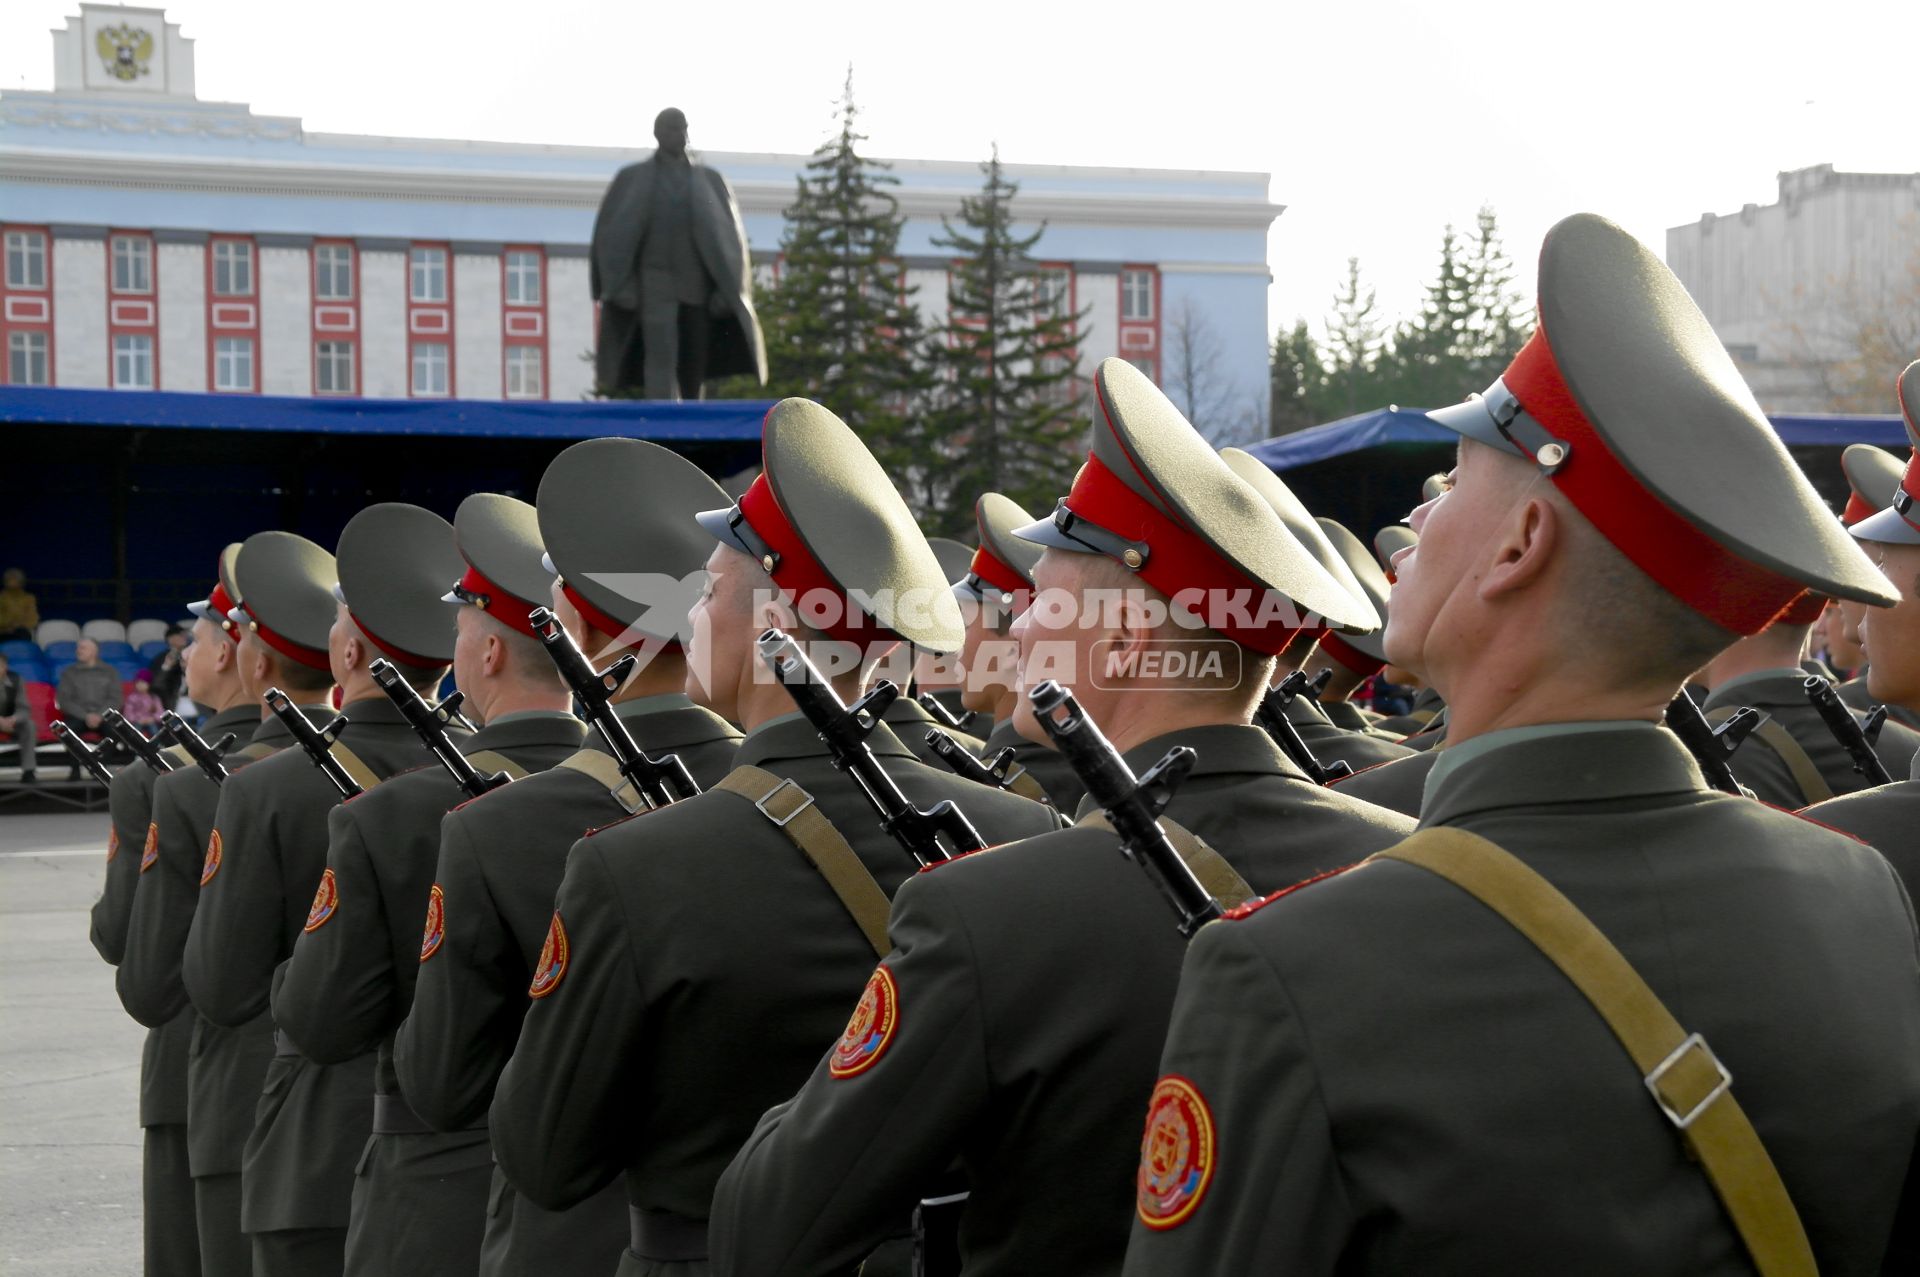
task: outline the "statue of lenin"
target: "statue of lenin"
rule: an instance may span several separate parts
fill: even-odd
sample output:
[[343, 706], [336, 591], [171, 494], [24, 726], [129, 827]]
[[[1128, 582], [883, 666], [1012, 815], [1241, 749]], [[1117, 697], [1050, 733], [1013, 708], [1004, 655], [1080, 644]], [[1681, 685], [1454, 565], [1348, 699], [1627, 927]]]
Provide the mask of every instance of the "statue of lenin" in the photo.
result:
[[744, 373], [766, 382], [765, 348], [752, 302], [749, 249], [739, 213], [723, 177], [687, 153], [688, 125], [682, 111], [671, 107], [657, 116], [653, 132], [659, 147], [652, 158], [619, 170], [602, 200], [593, 229], [590, 259], [591, 293], [601, 305], [596, 355], [596, 382], [601, 394], [630, 394], [637, 388], [650, 400], [700, 399], [707, 378]]

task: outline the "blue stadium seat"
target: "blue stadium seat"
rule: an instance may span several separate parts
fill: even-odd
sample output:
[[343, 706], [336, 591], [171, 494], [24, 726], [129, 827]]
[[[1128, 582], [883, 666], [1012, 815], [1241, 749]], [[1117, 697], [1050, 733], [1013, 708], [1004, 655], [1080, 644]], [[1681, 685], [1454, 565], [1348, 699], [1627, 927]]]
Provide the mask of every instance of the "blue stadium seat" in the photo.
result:
[[137, 654], [141, 660], [149, 664], [168, 649], [168, 645], [165, 640], [153, 640], [140, 645], [137, 650]]
[[28, 661], [38, 662], [41, 658], [41, 650], [37, 644], [29, 640], [14, 639], [0, 642], [0, 655], [4, 655], [11, 666], [16, 666]]
[[147, 666], [136, 658], [129, 658], [104, 662], [119, 673], [123, 682], [131, 684], [137, 677], [145, 677]]
[[61, 641], [48, 644], [43, 649], [45, 661], [51, 666], [62, 667], [75, 659], [77, 643], [73, 641]]
[[50, 682], [48, 667], [39, 656], [35, 656], [18, 660], [9, 659], [8, 667], [10, 671], [19, 674], [23, 682]]
[[134, 649], [124, 641], [103, 640], [98, 643], [100, 659], [111, 664], [117, 664], [123, 661], [132, 661], [137, 659]]

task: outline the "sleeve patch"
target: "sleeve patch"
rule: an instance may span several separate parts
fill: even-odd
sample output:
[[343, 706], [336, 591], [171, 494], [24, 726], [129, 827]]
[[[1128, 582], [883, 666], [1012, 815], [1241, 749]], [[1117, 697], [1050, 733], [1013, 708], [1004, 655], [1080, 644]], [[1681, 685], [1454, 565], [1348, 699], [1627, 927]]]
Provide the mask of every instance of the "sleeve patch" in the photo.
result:
[[333, 869], [329, 867], [324, 871], [303, 929], [307, 934], [316, 931], [335, 915], [338, 905], [338, 897], [336, 877]]
[[158, 852], [158, 836], [157, 823], [150, 823], [147, 832], [139, 865], [139, 873], [143, 874], [157, 862]]
[[1136, 1180], [1138, 1217], [1149, 1229], [1166, 1230], [1179, 1226], [1195, 1212], [1210, 1185], [1217, 1160], [1214, 1121], [1209, 1107], [1194, 1083], [1178, 1075], [1167, 1075], [1155, 1086], [1149, 1105]]
[[211, 831], [203, 863], [200, 885], [204, 887], [216, 876], [221, 866], [223, 857], [223, 841], [220, 831], [216, 828]]
[[440, 885], [436, 883], [431, 888], [423, 934], [419, 961], [424, 963], [438, 951], [444, 937], [444, 893]]
[[829, 1074], [836, 1079], [853, 1078], [873, 1068], [886, 1052], [897, 1030], [899, 1019], [899, 1000], [896, 982], [889, 969], [881, 964], [872, 974], [842, 1036], [829, 1057]]
[[538, 999], [546, 997], [555, 991], [566, 974], [570, 959], [570, 942], [560, 914], [556, 909], [553, 915], [529, 989], [529, 998]]
[[118, 853], [119, 845], [117, 826], [110, 826], [106, 855], [106, 863], [111, 863]]

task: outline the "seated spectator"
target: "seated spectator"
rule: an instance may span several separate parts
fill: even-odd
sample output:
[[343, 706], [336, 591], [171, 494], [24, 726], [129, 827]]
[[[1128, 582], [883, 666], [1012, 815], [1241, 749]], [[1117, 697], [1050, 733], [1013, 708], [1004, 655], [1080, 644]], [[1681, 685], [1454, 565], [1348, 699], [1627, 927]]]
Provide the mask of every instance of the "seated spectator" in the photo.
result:
[[40, 622], [35, 596], [24, 589], [26, 579], [22, 570], [16, 567], [5, 570], [0, 596], [0, 639], [21, 638], [31, 640]]
[[31, 783], [36, 779], [36, 764], [37, 732], [22, 676], [9, 668], [4, 654], [0, 654], [0, 741], [18, 744], [22, 782]]
[[146, 676], [153, 694], [162, 706], [176, 706], [184, 689], [184, 653], [191, 639], [190, 631], [175, 624], [168, 631], [166, 637], [167, 649], [156, 655], [149, 665]]
[[129, 721], [150, 733], [158, 727], [166, 705], [155, 692], [149, 678], [144, 674], [136, 677], [133, 691], [126, 698], [123, 713]]
[[99, 661], [99, 646], [96, 641], [83, 637], [77, 642], [75, 660], [61, 671], [56, 693], [56, 705], [64, 717], [79, 730], [98, 733], [101, 729], [103, 715], [107, 710], [122, 708], [123, 687], [117, 670]]

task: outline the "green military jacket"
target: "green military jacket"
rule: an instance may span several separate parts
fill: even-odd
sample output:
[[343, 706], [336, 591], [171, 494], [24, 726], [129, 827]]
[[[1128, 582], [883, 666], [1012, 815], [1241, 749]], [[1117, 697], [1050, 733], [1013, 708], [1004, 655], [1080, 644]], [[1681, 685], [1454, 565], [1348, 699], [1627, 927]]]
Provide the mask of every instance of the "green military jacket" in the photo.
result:
[[1330, 786], [1343, 794], [1413, 817], [1419, 817], [1427, 779], [1444, 751], [1429, 749], [1378, 764], [1332, 782]]
[[1412, 751], [1401, 744], [1378, 733], [1346, 729], [1335, 726], [1318, 705], [1308, 698], [1296, 696], [1286, 707], [1287, 716], [1317, 761], [1323, 766], [1335, 761], [1345, 761], [1356, 771], [1405, 756]]
[[1445, 708], [1445, 701], [1433, 687], [1421, 687], [1415, 694], [1412, 706], [1407, 714], [1383, 718], [1373, 725], [1382, 732], [1404, 735], [1413, 735], [1426, 730]]
[[[144, 1023], [171, 1019], [190, 1007], [182, 974], [184, 950], [203, 882], [220, 872], [225, 855], [211, 847], [211, 836], [221, 790], [195, 765], [161, 778], [154, 791], [153, 822], [157, 831], [157, 860], [139, 879], [128, 936], [127, 956], [118, 973], [117, 988], [129, 1013]], [[189, 1010], [192, 1027], [188, 1074], [189, 1169], [196, 1176], [238, 1173], [268, 1062], [273, 1056], [271, 1019], [264, 1012], [238, 1028], [223, 1027]], [[251, 739], [225, 757], [230, 773], [249, 765], [248, 750], [278, 751], [293, 743], [291, 735], [275, 716], [262, 719], [257, 703], [216, 714], [201, 732], [211, 742], [230, 731]], [[331, 707], [304, 707], [310, 719], [322, 725], [334, 717]]]
[[[436, 883], [443, 891], [442, 942], [421, 960], [412, 1006], [393, 1043], [394, 1067], [407, 1101], [423, 1120], [443, 1130], [457, 1130], [485, 1119], [501, 1072], [513, 1053], [569, 850], [584, 834], [628, 814], [605, 786], [580, 770], [556, 767], [448, 811], [441, 822]], [[574, 1208], [552, 1212], [520, 1198], [496, 1170], [488, 1215], [485, 1272], [491, 1277], [538, 1277], [551, 1272], [611, 1273], [627, 1240], [626, 1194], [618, 1180]], [[703, 789], [730, 772], [742, 735], [725, 720], [676, 693], [620, 704], [615, 710], [640, 748], [650, 756], [677, 755]], [[586, 746], [607, 753], [598, 732], [588, 732]]]
[[[836, 1035], [874, 960], [874, 951], [831, 889], [788, 838], [750, 803], [717, 791], [615, 824], [573, 847], [517, 1047], [498, 1083], [490, 1114], [496, 1158], [519, 1192], [551, 1210], [581, 1201], [624, 1171], [631, 1205], [697, 1221], [706, 1218], [715, 1181], [764, 1109], [791, 1094]], [[763, 768], [804, 788], [888, 895], [917, 868], [831, 761], [809, 722], [795, 713], [762, 724], [742, 742], [735, 763]], [[952, 798], [989, 844], [1010, 841], [1059, 826], [1053, 809], [922, 765], [883, 723], [868, 744], [908, 798], [923, 808]]]
[[[238, 1028], [268, 1009], [275, 977], [306, 928], [328, 916], [336, 900], [326, 887], [327, 813], [340, 802], [337, 792], [299, 748], [284, 750], [236, 774], [223, 786], [214, 824], [223, 848], [222, 870], [203, 886], [188, 936], [182, 972], [189, 996], [202, 1014], [215, 1023]], [[249, 1232], [304, 1228], [341, 1228], [347, 1224], [354, 1165], [366, 1142], [372, 1119], [373, 1059], [371, 1052], [345, 1065], [320, 1067], [300, 1056], [290, 1042], [280, 1041], [268, 1069], [243, 1163], [243, 1227]], [[378, 776], [393, 776], [429, 760], [425, 750], [392, 703], [378, 693], [343, 707], [348, 723], [340, 739]]]
[[921, 762], [942, 771], [948, 768], [926, 744], [927, 732], [937, 727], [955, 739], [959, 744], [977, 755], [984, 746], [984, 742], [973, 734], [949, 728], [933, 719], [930, 713], [915, 700], [902, 694], [884, 712], [881, 719], [890, 726], [901, 743]]
[[963, 703], [963, 690], [958, 688], [944, 688], [928, 693], [962, 723], [962, 729], [968, 733], [984, 740], [999, 726], [991, 714], [966, 709]]
[[1910, 899], [1920, 893], [1920, 757], [1915, 758], [1909, 779], [1847, 795], [1806, 808], [1801, 815], [1855, 836], [1879, 851], [1893, 865], [1905, 885]]
[[[1762, 711], [1791, 735], [1837, 797], [1867, 788], [1869, 783], [1853, 770], [1850, 757], [1801, 690], [1805, 671], [1784, 669], [1753, 672], [1726, 681], [1704, 700], [1703, 713], [1749, 706]], [[1793, 811], [1826, 796], [1804, 792], [1781, 755], [1761, 734], [1750, 735], [1728, 761], [1737, 778], [1764, 801]], [[1875, 749], [1893, 777], [1906, 776], [1920, 747], [1920, 735], [1890, 719], [1882, 728]]]
[[1026, 770], [1047, 794], [1056, 808], [1069, 816], [1077, 810], [1084, 794], [1084, 786], [1063, 755], [1047, 746], [1028, 740], [1018, 733], [1010, 719], [995, 726], [979, 752], [983, 760], [990, 760], [1005, 748], [1013, 747], [1015, 764]]
[[1379, 719], [1357, 703], [1344, 699], [1330, 699], [1316, 702], [1321, 711], [1335, 726], [1345, 730], [1378, 736], [1385, 736], [1391, 739], [1399, 735], [1382, 732], [1377, 725]]
[[[1111, 830], [1079, 827], [978, 854], [911, 879], [896, 898], [890, 923], [894, 949], [884, 960], [841, 1044], [825, 1053], [793, 1101], [767, 1114], [729, 1167], [715, 1198], [711, 1232], [715, 1277], [840, 1271], [852, 1265], [955, 1159], [972, 1185], [959, 1236], [968, 1275], [1114, 1272], [1125, 1248], [1139, 1135], [1185, 946], [1169, 909], [1145, 872], [1122, 856]], [[1196, 769], [1176, 793], [1168, 815], [1224, 855], [1256, 891], [1270, 891], [1348, 864], [1403, 838], [1413, 822], [1313, 785], [1258, 728], [1222, 725], [1170, 733], [1126, 752], [1137, 774], [1179, 744], [1198, 750]]]
[[[1836, 691], [1842, 701], [1863, 715], [1883, 702], [1873, 697], [1868, 688], [1865, 676], [1860, 675], [1838, 685]], [[1920, 712], [1898, 704], [1887, 703], [1888, 719], [1920, 731]]]
[[[1141, 1198], [1158, 1228], [1136, 1222], [1125, 1266], [1128, 1277], [1188, 1277], [1280, 1270], [1295, 1274], [1571, 1272], [1666, 1277], [1752, 1274], [1752, 1264], [1704, 1174], [1613, 1034], [1571, 982], [1507, 921], [1435, 873], [1401, 862], [1376, 862], [1286, 895], [1243, 919], [1205, 927], [1190, 949], [1161, 1068], [1167, 1117], [1185, 1116], [1156, 1126], [1154, 1192]], [[1597, 723], [1502, 731], [1452, 746], [1436, 768], [1422, 824], [1463, 829], [1492, 840], [1550, 881], [1612, 941], [1687, 1029], [1699, 1032], [1722, 1062], [1801, 1215], [1823, 1274], [1876, 1274], [1895, 1223], [1912, 1226], [1911, 1178], [1920, 1118], [1920, 979], [1913, 914], [1887, 862], [1856, 843], [1784, 812], [1708, 790], [1678, 738], [1648, 723]]]

